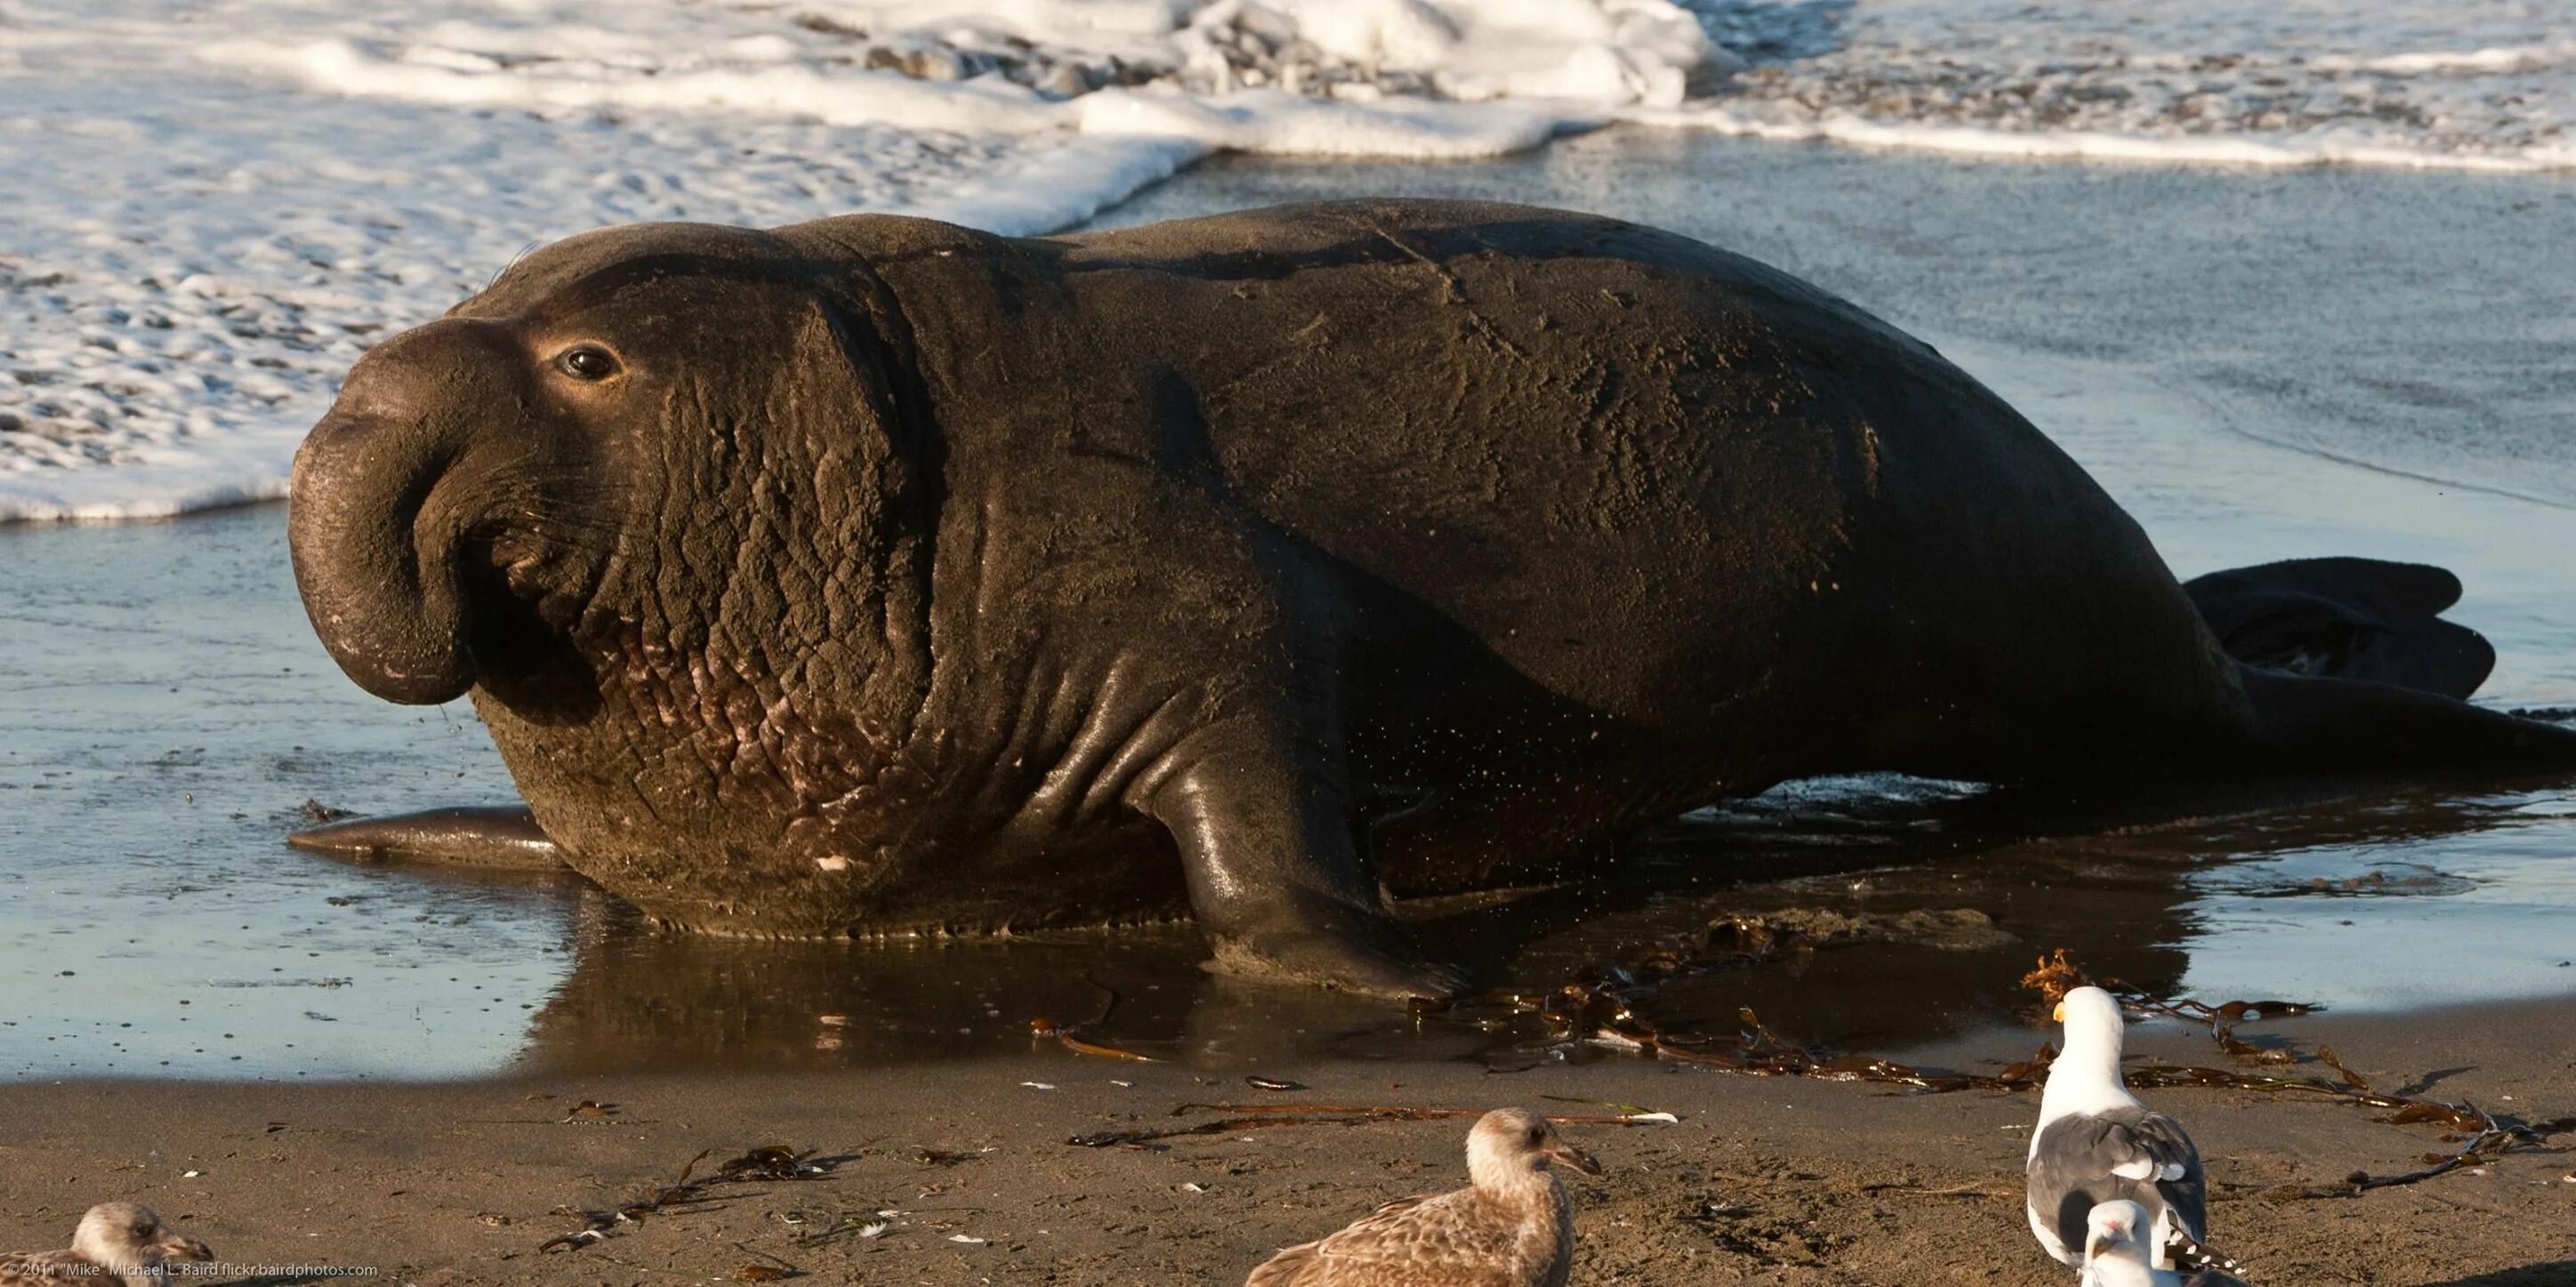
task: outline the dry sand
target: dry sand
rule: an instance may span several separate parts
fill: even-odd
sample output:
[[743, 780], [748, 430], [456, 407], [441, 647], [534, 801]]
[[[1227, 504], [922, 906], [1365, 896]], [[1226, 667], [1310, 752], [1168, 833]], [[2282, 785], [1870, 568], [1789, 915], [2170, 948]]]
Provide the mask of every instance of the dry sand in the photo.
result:
[[[1258, 1100], [1599, 1110], [1546, 1096], [1606, 1099], [1679, 1113], [1679, 1126], [1568, 1128], [1608, 1169], [1597, 1181], [1578, 1177], [1579, 1283], [2063, 1284], [2069, 1276], [2035, 1249], [2021, 1215], [2018, 1172], [2036, 1096], [1985, 1092], [1909, 1096], [1875, 1085], [1755, 1078], [1618, 1060], [1494, 1075], [1473, 1064], [1336, 1063], [1268, 1071], [1312, 1086], [1295, 1094], [1254, 1090], [1238, 1074], [1080, 1057], [1047, 1047], [1023, 1059], [840, 1074], [681, 1078], [644, 1075], [432, 1085], [81, 1082], [0, 1087], [0, 1246], [53, 1245], [87, 1204], [118, 1197], [148, 1201], [236, 1266], [373, 1266], [382, 1281], [433, 1283], [655, 1283], [733, 1279], [749, 1266], [789, 1267], [814, 1282], [1232, 1283], [1275, 1247], [1320, 1235], [1390, 1198], [1462, 1182], [1463, 1121], [1297, 1126], [1174, 1140], [1161, 1149], [1073, 1147], [1078, 1132], [1161, 1125], [1181, 1102]], [[2436, 1127], [2384, 1125], [2362, 1110], [2231, 1091], [2163, 1090], [2153, 1096], [2196, 1132], [2214, 1180], [2213, 1234], [2267, 1284], [2576, 1284], [2576, 1150], [2517, 1151], [2495, 1166], [2347, 1198], [2285, 1197], [2287, 1188], [2332, 1184], [2356, 1169], [2394, 1174], [2440, 1146]], [[2557, 1002], [2379, 1017], [2318, 1016], [2263, 1026], [2306, 1050], [2325, 1042], [2386, 1089], [2430, 1078], [2432, 1094], [2540, 1117], [2576, 1110], [2576, 1004]], [[817, 1150], [828, 1172], [810, 1180], [717, 1186], [697, 1208], [651, 1216], [581, 1250], [540, 1253], [539, 1244], [580, 1224], [557, 1207], [600, 1208], [649, 1197], [704, 1149], [711, 1163], [771, 1142]], [[1909, 1057], [1965, 1070], [2029, 1053], [2042, 1032], [2002, 1032]], [[2205, 1036], [2166, 1026], [2136, 1034], [2132, 1051], [2201, 1064], [2217, 1058]], [[566, 1120], [584, 1099], [615, 1106], [606, 1120]]]

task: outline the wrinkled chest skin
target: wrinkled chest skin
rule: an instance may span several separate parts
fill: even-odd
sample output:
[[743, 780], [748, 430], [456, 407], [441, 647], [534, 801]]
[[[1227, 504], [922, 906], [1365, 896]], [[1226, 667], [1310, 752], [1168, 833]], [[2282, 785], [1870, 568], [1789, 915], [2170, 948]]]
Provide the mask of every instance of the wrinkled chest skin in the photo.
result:
[[2460, 750], [2543, 737], [2445, 703], [2264, 679], [2279, 725], [2255, 718], [2248, 685], [2133, 522], [2027, 422], [1927, 347], [1791, 277], [1692, 241], [1610, 220], [1502, 205], [1372, 200], [1292, 207], [1078, 236], [1008, 240], [922, 220], [857, 215], [766, 232], [663, 224], [588, 234], [538, 252], [449, 316], [371, 353], [299, 457], [292, 530], [308, 611], [344, 670], [394, 700], [441, 701], [470, 689], [538, 821], [579, 869], [672, 925], [768, 936], [1041, 927], [1193, 913], [1211, 937], [1292, 974], [1384, 990], [1432, 988], [1380, 898], [1557, 876], [1635, 828], [1794, 776], [1875, 768], [1977, 778], [2069, 777], [2356, 746], [2343, 707], [2395, 710], [2398, 744]]

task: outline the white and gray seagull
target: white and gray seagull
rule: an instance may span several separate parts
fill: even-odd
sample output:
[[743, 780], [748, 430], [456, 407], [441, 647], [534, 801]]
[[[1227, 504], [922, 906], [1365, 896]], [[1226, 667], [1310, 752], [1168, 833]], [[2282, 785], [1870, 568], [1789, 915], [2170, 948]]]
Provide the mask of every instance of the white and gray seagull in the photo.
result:
[[2152, 1268], [2173, 1269], [2177, 1237], [2197, 1249], [2205, 1233], [2206, 1183], [2195, 1146], [2176, 1120], [2152, 1111], [2125, 1089], [2119, 1069], [2124, 1023], [2119, 1003], [2103, 989], [2087, 986], [2068, 991], [2054, 1013], [2063, 1026], [2063, 1047], [2050, 1069], [2027, 1159], [2029, 1221], [2040, 1244], [2058, 1261], [2082, 1269], [2090, 1219], [2098, 1205], [2132, 1201], [2146, 1213], [2148, 1227], [2131, 1233], [2144, 1236]]
[[2222, 1269], [2210, 1267], [2180, 1271], [2153, 1267], [2145, 1235], [2153, 1223], [2144, 1206], [2125, 1199], [2099, 1204], [2088, 1214], [2083, 1275], [2079, 1287], [2248, 1287], [2243, 1281]]

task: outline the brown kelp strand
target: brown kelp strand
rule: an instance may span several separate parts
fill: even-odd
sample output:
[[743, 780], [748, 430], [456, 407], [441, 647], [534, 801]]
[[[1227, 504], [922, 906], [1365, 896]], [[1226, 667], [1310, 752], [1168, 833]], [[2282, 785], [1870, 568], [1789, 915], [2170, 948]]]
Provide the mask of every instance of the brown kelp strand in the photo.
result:
[[[1173, 1117], [1201, 1111], [1231, 1113], [1256, 1116], [1336, 1115], [1411, 1121], [1456, 1117], [1477, 1118], [1484, 1115], [1488, 1109], [1428, 1106], [1349, 1105], [1268, 1103], [1192, 1103], [1178, 1105], [1170, 1112]], [[1547, 1114], [1547, 1121], [1560, 1125], [1634, 1125], [1646, 1120], [1660, 1121], [1671, 1115], [1640, 1110], [1615, 1114]]]
[[2044, 1003], [2053, 1004], [2074, 987], [2090, 984], [2108, 991], [2129, 1010], [2205, 1026], [2216, 1045], [2231, 1056], [2255, 1062], [2285, 1064], [2297, 1062], [2295, 1054], [2285, 1049], [2266, 1049], [2238, 1039], [2233, 1032], [2238, 1023], [2308, 1015], [2324, 1009], [2316, 1004], [2278, 1000], [2226, 1002], [2214, 1005], [2192, 998], [2169, 998], [2114, 979], [2091, 979], [2072, 962], [2066, 949], [2058, 948], [2022, 978], [2023, 985], [2039, 992]]
[[703, 1150], [688, 1161], [674, 1182], [647, 1195], [601, 1211], [560, 1206], [553, 1214], [580, 1219], [581, 1228], [548, 1239], [536, 1248], [541, 1252], [578, 1250], [605, 1239], [617, 1226], [638, 1223], [650, 1217], [684, 1214], [711, 1209], [729, 1195], [717, 1192], [724, 1187], [749, 1183], [803, 1181], [827, 1176], [838, 1159], [817, 1159], [817, 1150], [796, 1151], [784, 1145], [768, 1145], [749, 1150], [701, 1175], [696, 1170], [714, 1150]]
[[1063, 1026], [1048, 1018], [1040, 1017], [1031, 1019], [1029, 1025], [1032, 1037], [1040, 1040], [1053, 1039], [1073, 1054], [1143, 1063], [1161, 1062], [1146, 1055], [1083, 1040], [1077, 1037], [1074, 1029]]
[[1638, 949], [1620, 960], [1549, 990], [1490, 992], [1445, 1005], [1416, 1002], [1417, 1021], [1463, 1024], [1493, 1031], [1536, 1023], [1547, 1046], [1584, 1045], [1673, 1062], [1764, 1076], [1811, 1076], [1833, 1080], [1883, 1082], [1922, 1090], [2015, 1089], [2038, 1085], [2046, 1061], [2018, 1064], [1992, 1075], [1929, 1072], [1880, 1057], [1821, 1053], [1778, 1036], [1747, 1008], [1738, 1012], [1744, 1028], [1732, 1034], [1668, 1031], [1639, 1013], [1636, 1005], [1673, 980], [1752, 968], [1825, 945], [1798, 928], [1755, 917], [1737, 917], [1716, 923], [1698, 942], [1663, 941]]
[[[1416, 1006], [1416, 1019], [1491, 1028], [1537, 1020], [1552, 1045], [1581, 1044], [1669, 1062], [1758, 1076], [1793, 1076], [1905, 1086], [1918, 1093], [2035, 1089], [2043, 1084], [2056, 1051], [2045, 1043], [2032, 1058], [1990, 1074], [1924, 1070], [1875, 1055], [1821, 1053], [1781, 1037], [1748, 1008], [1739, 1011], [1740, 1028], [1731, 1034], [1664, 1030], [1637, 1012], [1637, 1004], [1670, 979], [1753, 967], [1817, 945], [1796, 931], [1741, 917], [1715, 926], [1700, 946], [1658, 944], [1546, 992], [1489, 993], [1448, 1007]], [[2332, 1078], [2289, 1073], [2156, 1064], [2127, 1074], [2132, 1087], [2225, 1089], [2302, 1097], [2385, 1112], [2388, 1124], [2442, 1124], [2465, 1146], [2455, 1152], [2425, 1155], [2423, 1168], [2398, 1175], [2372, 1176], [2359, 1172], [2322, 1193], [2346, 1194], [2437, 1177], [2576, 1130], [2576, 1117], [2533, 1122], [2478, 1107], [2378, 1091], [2327, 1047], [2304, 1057], [2331, 1070]], [[2158, 994], [2115, 980], [2093, 980], [2059, 947], [2021, 980], [2049, 1005], [2077, 986], [2102, 986], [2131, 1010], [2203, 1026], [2222, 1053], [2245, 1063], [2283, 1067], [2304, 1061], [2293, 1049], [2260, 1047], [2235, 1035], [2238, 1024], [2317, 1013], [2317, 1004], [2275, 999], [2213, 1002]]]
[[[1478, 1118], [1486, 1109], [1431, 1106], [1268, 1103], [1242, 1104], [1184, 1103], [1172, 1108], [1170, 1116], [1185, 1116], [1199, 1111], [1232, 1115], [1186, 1126], [1155, 1129], [1095, 1131], [1069, 1137], [1067, 1143], [1081, 1147], [1150, 1146], [1165, 1139], [1229, 1134], [1244, 1130], [1311, 1125], [1352, 1125], [1388, 1121], [1425, 1121], [1449, 1118]], [[1549, 1122], [1560, 1125], [1634, 1126], [1671, 1123], [1677, 1120], [1671, 1113], [1642, 1111], [1612, 1115], [1548, 1115]]]
[[1632, 1011], [1631, 1002], [1674, 980], [1753, 968], [1817, 946], [1803, 932], [1755, 918], [1738, 917], [1716, 923], [1699, 941], [1662, 940], [1632, 950], [1618, 962], [1585, 972], [1555, 988], [1542, 991], [1496, 990], [1442, 1003], [1420, 999], [1409, 1002], [1414, 1018], [1491, 1030], [1514, 1028], [1534, 1016], [1544, 1024], [1550, 1041], [1584, 1040], [1616, 1047], [1642, 1047], [1653, 1033]]
[[1576, 1013], [1547, 1013], [1555, 1038], [1629, 1052], [1638, 1056], [1750, 1075], [1814, 1077], [1827, 1080], [1878, 1082], [1932, 1092], [1984, 1089], [2015, 1090], [2038, 1086], [2045, 1075], [2045, 1058], [2016, 1064], [1992, 1075], [1928, 1071], [1879, 1056], [1821, 1053], [1778, 1036], [1749, 1007], [1738, 1011], [1743, 1028], [1734, 1034], [1679, 1033], [1664, 1031], [1634, 1012], [1621, 998], [1596, 998]]
[[1099, 1148], [1125, 1146], [1150, 1146], [1159, 1141], [1185, 1137], [1229, 1134], [1245, 1130], [1299, 1125], [1340, 1124], [1348, 1125], [1383, 1119], [1367, 1117], [1317, 1115], [1301, 1117], [1254, 1116], [1223, 1119], [1181, 1127], [1128, 1130], [1106, 1130], [1082, 1133], [1069, 1137], [1066, 1142], [1077, 1147]]
[[[1420, 1017], [1498, 1027], [1490, 1012], [1501, 1006], [1520, 1022], [1537, 1021], [1550, 1045], [1578, 1044], [1746, 1074], [1878, 1082], [1934, 1092], [1980, 1089], [2017, 1090], [2039, 1086], [2055, 1051], [2045, 1046], [2033, 1058], [1989, 1075], [1926, 1070], [1878, 1056], [1821, 1052], [1781, 1037], [1748, 1008], [1739, 1010], [1740, 1029], [1732, 1033], [1682, 1032], [1662, 1028], [1639, 1013], [1637, 1006], [1669, 979], [1756, 966], [1815, 945], [1799, 932], [1740, 918], [1713, 928], [1705, 952], [1694, 954], [1667, 943], [1646, 949], [1613, 966], [1545, 992], [1486, 994], [1444, 1010], [1422, 1009]], [[2230, 1001], [2213, 1005], [2194, 998], [2167, 998], [2113, 982], [2108, 989], [2134, 1008], [2208, 1026], [2221, 1048], [2233, 1056], [2264, 1063], [2294, 1062], [2291, 1052], [2256, 1047], [2232, 1034], [2239, 1021], [2314, 1013], [2316, 1005], [2286, 1001]], [[2061, 949], [2023, 980], [2050, 1002], [2088, 981]]]

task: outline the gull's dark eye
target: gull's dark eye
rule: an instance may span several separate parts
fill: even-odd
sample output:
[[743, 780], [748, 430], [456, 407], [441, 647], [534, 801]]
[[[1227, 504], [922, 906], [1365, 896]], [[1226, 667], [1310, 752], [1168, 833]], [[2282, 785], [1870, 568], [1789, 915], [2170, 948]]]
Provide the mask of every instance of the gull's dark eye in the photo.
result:
[[1533, 1126], [1527, 1133], [1528, 1142], [1534, 1146], [1539, 1144], [1544, 1140], [1545, 1128]]
[[556, 359], [556, 366], [566, 374], [581, 381], [592, 382], [604, 380], [616, 374], [620, 368], [617, 359], [605, 349], [597, 345], [577, 345], [563, 353]]

